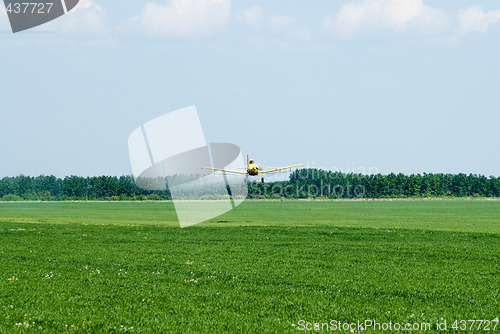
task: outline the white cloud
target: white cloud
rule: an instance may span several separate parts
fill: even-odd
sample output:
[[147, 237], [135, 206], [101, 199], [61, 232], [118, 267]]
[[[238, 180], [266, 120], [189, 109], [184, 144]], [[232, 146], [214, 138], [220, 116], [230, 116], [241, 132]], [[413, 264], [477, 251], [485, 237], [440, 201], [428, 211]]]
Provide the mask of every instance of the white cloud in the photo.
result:
[[72, 11], [76, 12], [77, 11], [81, 10], [86, 9], [98, 8], [100, 11], [101, 7], [95, 4], [94, 4], [92, 0], [80, 0], [76, 6]]
[[458, 11], [457, 15], [458, 27], [456, 30], [459, 34], [465, 34], [471, 32], [479, 32], [486, 33], [490, 25], [500, 20], [500, 10], [490, 11], [486, 13], [479, 7], [477, 5], [476, 7], [472, 7]]
[[293, 17], [285, 15], [275, 15], [271, 17], [271, 19], [270, 24], [273, 29], [282, 30], [280, 29], [285, 29], [291, 26], [294, 22], [294, 21]]
[[343, 6], [339, 12], [334, 16], [332, 15], [328, 17], [325, 23], [327, 28], [331, 28], [340, 33], [345, 34], [354, 34], [361, 31], [382, 30], [401, 32], [411, 30], [421, 32], [432, 32], [441, 31], [447, 28], [449, 24], [449, 16], [442, 10], [425, 5], [422, 0], [363, 0], [365, 1], [354, 3], [349, 3]]
[[[277, 14], [276, 15], [264, 16], [262, 7], [258, 6], [254, 6], [249, 8], [239, 11], [236, 16], [238, 20], [243, 21], [252, 27], [263, 28], [266, 33], [266, 37], [261, 36], [263, 39], [268, 38], [273, 41], [271, 44], [288, 39], [304, 42], [309, 42], [311, 39], [311, 35], [308, 29], [301, 26], [293, 16]], [[257, 43], [262, 45], [262, 39]]]
[[263, 17], [262, 8], [258, 6], [254, 6], [249, 8], [239, 11], [237, 17], [242, 17], [245, 22], [253, 26], [258, 26], [262, 23]]
[[197, 35], [207, 35], [212, 34], [215, 30], [223, 28], [229, 21], [231, 13], [231, 0], [171, 0], [164, 4], [158, 4], [151, 1], [145, 5], [141, 14], [131, 19], [129, 23], [133, 27], [144, 31], [148, 33], [157, 34], [169, 37], [185, 37]]
[[283, 39], [289, 39], [302, 42], [311, 42], [311, 35], [308, 28], [301, 25], [300, 22], [297, 22], [294, 17], [287, 15], [274, 15], [270, 17], [269, 24], [270, 30], [275, 33], [275, 37]]
[[77, 6], [60, 19], [57, 20], [65, 31], [76, 31], [80, 30], [97, 32], [102, 30], [105, 24], [104, 13], [102, 8], [91, 0], [80, 0]]

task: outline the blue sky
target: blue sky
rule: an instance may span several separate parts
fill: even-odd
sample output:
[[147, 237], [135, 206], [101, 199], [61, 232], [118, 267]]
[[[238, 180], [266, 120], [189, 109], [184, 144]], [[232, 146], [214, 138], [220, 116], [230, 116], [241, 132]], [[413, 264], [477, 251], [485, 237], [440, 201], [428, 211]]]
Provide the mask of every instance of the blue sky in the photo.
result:
[[0, 126], [0, 176], [31, 175], [114, 175], [131, 174], [127, 145], [128, 136], [138, 126], [167, 112], [196, 104], [208, 142], [227, 142], [236, 144], [264, 166], [303, 163], [308, 166], [344, 171], [389, 173], [460, 172], [500, 176], [500, 3], [493, 1], [354, 0], [350, 1], [294, 1], [164, 0], [124, 2], [105, 0], [81, 0], [75, 10], [49, 23], [21, 33], [11, 34], [6, 12], [0, 12], [0, 48], [3, 65], [0, 70], [1, 121]]

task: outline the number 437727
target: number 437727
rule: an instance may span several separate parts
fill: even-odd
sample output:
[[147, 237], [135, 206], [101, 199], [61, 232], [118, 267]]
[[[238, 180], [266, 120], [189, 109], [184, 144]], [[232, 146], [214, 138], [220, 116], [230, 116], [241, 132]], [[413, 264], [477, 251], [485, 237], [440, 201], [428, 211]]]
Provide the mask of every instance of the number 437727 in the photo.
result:
[[17, 3], [9, 3], [6, 7], [7, 13], [11, 13], [18, 14], [22, 13], [25, 14], [49, 14], [52, 7], [54, 3], [50, 2], [46, 3], [28, 2], [21, 2]]
[[484, 331], [492, 330], [496, 330], [499, 322], [498, 318], [493, 320], [455, 320], [452, 325], [451, 328], [457, 330], [486, 330]]

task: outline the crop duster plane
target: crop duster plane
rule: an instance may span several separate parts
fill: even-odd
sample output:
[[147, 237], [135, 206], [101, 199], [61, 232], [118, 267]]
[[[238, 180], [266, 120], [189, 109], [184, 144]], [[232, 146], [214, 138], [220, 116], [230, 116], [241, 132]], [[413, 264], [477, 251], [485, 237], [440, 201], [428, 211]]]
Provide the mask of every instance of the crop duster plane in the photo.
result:
[[208, 169], [230, 173], [244, 174], [252, 176], [255, 176], [260, 174], [269, 173], [300, 166], [303, 166], [303, 164], [298, 164], [282, 167], [274, 167], [258, 165], [247, 155], [247, 167], [239, 167], [232, 169], [222, 169], [207, 167], [203, 167], [203, 169]]

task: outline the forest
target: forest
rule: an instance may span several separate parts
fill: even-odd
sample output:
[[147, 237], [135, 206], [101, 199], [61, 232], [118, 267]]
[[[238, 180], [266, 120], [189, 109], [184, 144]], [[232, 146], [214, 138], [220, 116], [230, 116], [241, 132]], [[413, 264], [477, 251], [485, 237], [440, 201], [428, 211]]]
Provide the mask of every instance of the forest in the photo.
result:
[[[328, 171], [308, 168], [296, 170], [290, 174], [289, 180], [265, 183], [252, 181], [248, 182], [248, 198], [264, 199], [347, 198], [399, 198], [450, 197], [500, 197], [500, 177], [471, 174], [455, 174], [429, 173], [407, 175], [393, 173], [386, 175], [379, 174], [369, 175]], [[171, 199], [167, 184], [166, 190], [145, 190], [137, 185], [133, 176], [95, 176], [91, 177], [71, 176], [60, 178], [53, 176], [39, 176], [35, 177], [21, 175], [14, 177], [5, 177], [0, 180], [0, 200], [5, 201], [37, 200], [46, 201], [83, 200], [166, 200]], [[198, 193], [203, 195], [203, 199], [213, 199], [201, 188]], [[191, 198], [198, 198], [195, 190]]]

